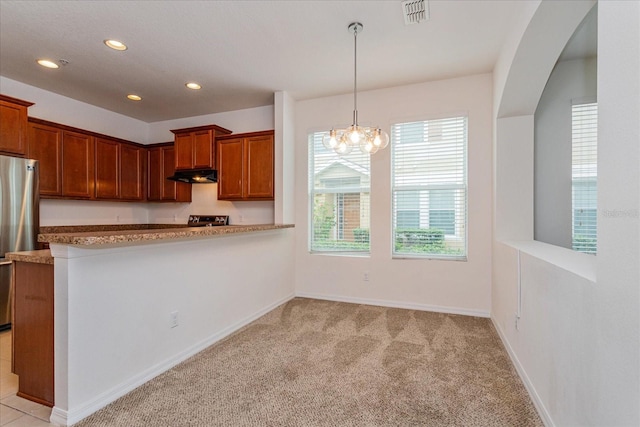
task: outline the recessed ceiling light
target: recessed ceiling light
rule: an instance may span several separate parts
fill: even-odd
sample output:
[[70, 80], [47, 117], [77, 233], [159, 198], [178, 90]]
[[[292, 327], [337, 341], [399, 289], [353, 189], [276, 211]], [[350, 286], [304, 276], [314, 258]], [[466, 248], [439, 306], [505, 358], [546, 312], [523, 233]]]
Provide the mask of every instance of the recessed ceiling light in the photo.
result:
[[139, 96], [134, 94], [131, 94], [127, 95], [127, 98], [134, 101], [140, 101], [143, 99]]
[[115, 50], [122, 51], [127, 50], [127, 46], [123, 43], [117, 40], [109, 39], [105, 40], [104, 41], [105, 45]]
[[52, 61], [44, 59], [41, 59], [37, 60], [37, 62], [38, 64], [47, 68], [55, 69], [59, 68], [59, 65]]
[[201, 85], [197, 84], [199, 83], [192, 82], [188, 82], [190, 83], [186, 83], [185, 86], [190, 89], [197, 90], [201, 89]]

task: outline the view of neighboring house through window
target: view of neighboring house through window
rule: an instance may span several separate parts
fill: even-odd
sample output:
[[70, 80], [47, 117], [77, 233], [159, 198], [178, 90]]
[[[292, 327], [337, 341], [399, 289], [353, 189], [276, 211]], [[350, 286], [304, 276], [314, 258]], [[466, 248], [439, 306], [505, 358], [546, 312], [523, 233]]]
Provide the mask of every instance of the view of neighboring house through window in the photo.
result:
[[311, 224], [310, 247], [311, 252], [326, 252], [369, 253], [369, 224], [370, 160], [369, 155], [356, 150], [349, 154], [340, 156], [333, 151], [323, 147], [322, 138], [327, 132], [320, 132], [309, 135], [309, 172]]
[[572, 105], [572, 246], [574, 250], [581, 252], [595, 254], [597, 250], [597, 103], [592, 103]]
[[393, 236], [394, 242], [393, 255], [398, 256], [421, 256], [433, 258], [456, 259], [466, 259], [467, 197], [467, 117], [453, 117], [449, 118], [394, 124], [391, 130], [392, 165], [392, 188]]

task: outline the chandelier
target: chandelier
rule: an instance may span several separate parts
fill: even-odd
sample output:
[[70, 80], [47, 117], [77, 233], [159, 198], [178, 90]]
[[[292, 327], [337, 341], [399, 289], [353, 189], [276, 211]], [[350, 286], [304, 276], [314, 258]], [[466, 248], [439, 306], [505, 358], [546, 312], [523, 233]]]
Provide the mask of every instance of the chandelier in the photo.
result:
[[389, 135], [379, 127], [363, 127], [358, 124], [357, 99], [357, 36], [363, 29], [363, 25], [358, 22], [354, 22], [348, 25], [348, 31], [354, 34], [354, 101], [353, 120], [352, 125], [346, 128], [332, 128], [329, 133], [323, 137], [323, 143], [326, 148], [334, 151], [340, 155], [345, 155], [350, 153], [354, 147], [358, 147], [364, 154], [373, 154], [389, 145]]

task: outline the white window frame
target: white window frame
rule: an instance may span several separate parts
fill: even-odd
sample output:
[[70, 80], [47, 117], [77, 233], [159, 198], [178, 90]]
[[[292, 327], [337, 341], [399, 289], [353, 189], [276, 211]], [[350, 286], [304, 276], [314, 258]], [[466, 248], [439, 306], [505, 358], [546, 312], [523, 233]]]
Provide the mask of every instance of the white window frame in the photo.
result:
[[[392, 193], [391, 198], [391, 238], [392, 258], [397, 259], [411, 258], [462, 261], [466, 261], [468, 253], [468, 132], [468, 116], [464, 113], [455, 115], [438, 117], [392, 124], [391, 129], [391, 189]], [[400, 125], [421, 122], [425, 123], [458, 118], [464, 119], [464, 138], [462, 150], [462, 179], [456, 183], [422, 183], [410, 185], [397, 185], [395, 160], [397, 148], [394, 141], [395, 127]], [[456, 203], [463, 203], [456, 210], [460, 209], [462, 217], [456, 226], [455, 235], [445, 235], [445, 244], [462, 244], [462, 253], [458, 254], [428, 253], [409, 253], [396, 251], [396, 243], [397, 211], [402, 210], [395, 207], [397, 193], [407, 191], [418, 191], [428, 195], [431, 190], [453, 190], [462, 191], [463, 197]], [[428, 225], [429, 207], [421, 208], [421, 226], [424, 222]], [[405, 144], [412, 144], [429, 143], [427, 136], [424, 142], [410, 141]], [[442, 134], [434, 135], [428, 135], [432, 137]]]
[[[370, 253], [370, 238], [365, 249], [348, 248], [350, 240], [344, 240], [344, 230], [339, 228], [345, 224], [338, 224], [341, 219], [335, 211], [338, 207], [338, 199], [342, 196], [343, 202], [347, 200], [349, 194], [358, 194], [360, 203], [367, 203], [366, 212], [367, 217], [363, 218], [364, 213], [360, 212], [360, 219], [370, 228], [370, 177], [366, 181], [369, 185], [363, 185], [363, 179], [358, 179], [359, 183], [351, 182], [346, 178], [345, 186], [327, 187], [320, 189], [315, 188], [315, 154], [315, 144], [322, 140], [322, 135], [329, 132], [311, 132], [308, 136], [308, 187], [309, 191], [308, 196], [309, 206], [308, 251], [313, 254], [319, 254], [343, 256], [368, 257]], [[320, 248], [314, 244], [314, 217], [315, 199], [317, 195], [327, 195], [334, 194], [334, 207], [333, 205], [335, 223], [330, 236], [335, 240], [345, 242], [345, 248]], [[348, 156], [340, 156], [332, 152], [323, 153], [324, 158], [331, 157], [339, 161], [347, 159], [348, 163]], [[355, 240], [354, 236], [353, 246], [361, 246]], [[370, 160], [365, 172], [369, 173]]]

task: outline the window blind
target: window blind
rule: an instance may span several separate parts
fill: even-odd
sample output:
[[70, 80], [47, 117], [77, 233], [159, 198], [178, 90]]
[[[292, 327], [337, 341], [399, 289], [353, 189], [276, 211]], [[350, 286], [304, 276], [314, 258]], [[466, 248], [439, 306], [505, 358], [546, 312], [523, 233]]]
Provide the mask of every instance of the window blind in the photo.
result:
[[467, 199], [467, 117], [452, 117], [447, 118], [396, 124], [391, 128], [392, 150], [392, 177], [393, 251], [394, 256], [419, 256], [452, 259], [466, 259]]
[[598, 114], [596, 103], [572, 105], [572, 246], [574, 250], [586, 253], [596, 254], [597, 250], [597, 118]]
[[328, 150], [322, 143], [322, 137], [329, 132], [318, 132], [309, 135], [309, 173], [310, 229], [309, 244], [311, 252], [319, 252], [368, 253], [370, 248], [369, 237], [370, 211], [370, 156], [357, 150], [347, 155], [338, 156], [333, 150]]

